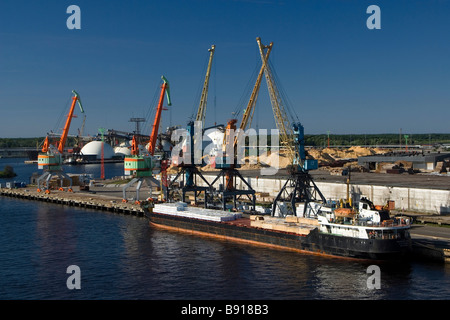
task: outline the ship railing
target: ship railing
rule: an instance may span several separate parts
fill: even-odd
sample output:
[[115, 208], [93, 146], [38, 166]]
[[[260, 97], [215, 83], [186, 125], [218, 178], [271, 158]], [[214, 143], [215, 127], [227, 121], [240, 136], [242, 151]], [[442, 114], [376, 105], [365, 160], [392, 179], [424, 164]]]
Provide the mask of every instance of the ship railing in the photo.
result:
[[374, 227], [379, 227], [377, 228], [386, 227], [402, 227], [409, 226], [411, 223], [409, 219], [394, 219], [392, 220], [385, 220], [381, 222], [375, 222], [368, 220], [357, 220], [355, 221], [355, 225], [359, 226]]

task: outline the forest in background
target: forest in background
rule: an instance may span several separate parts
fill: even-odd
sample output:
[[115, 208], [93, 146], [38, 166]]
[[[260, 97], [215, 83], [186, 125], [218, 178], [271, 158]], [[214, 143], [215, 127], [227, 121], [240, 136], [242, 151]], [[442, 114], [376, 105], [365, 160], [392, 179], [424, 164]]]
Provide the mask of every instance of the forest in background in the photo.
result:
[[[395, 134], [330, 134], [329, 137], [330, 141], [329, 146], [368, 146], [391, 145], [405, 145], [406, 143], [409, 145], [425, 145], [446, 144], [450, 143], [450, 134], [438, 134], [408, 134], [406, 139], [405, 135]], [[321, 134], [319, 135], [305, 135], [305, 145], [307, 146], [328, 147], [328, 134]]]
[[[0, 148], [30, 148], [34, 147], [37, 149], [41, 147], [45, 138], [46, 137], [36, 137], [34, 138], [0, 138]], [[75, 139], [71, 137], [68, 137], [66, 144], [67, 147], [73, 147], [75, 144]]]
[[[425, 145], [446, 144], [450, 144], [450, 134], [432, 133], [434, 134], [408, 134], [407, 141], [404, 135], [396, 134], [333, 134], [305, 135], [305, 146], [322, 147], [328, 147], [328, 137], [330, 147], [337, 146], [368, 146], [391, 145], [407, 145]], [[0, 138], [0, 148], [40, 147], [45, 137], [36, 137], [34, 138]], [[69, 137], [66, 144], [67, 147], [73, 147], [76, 142], [75, 138]]]

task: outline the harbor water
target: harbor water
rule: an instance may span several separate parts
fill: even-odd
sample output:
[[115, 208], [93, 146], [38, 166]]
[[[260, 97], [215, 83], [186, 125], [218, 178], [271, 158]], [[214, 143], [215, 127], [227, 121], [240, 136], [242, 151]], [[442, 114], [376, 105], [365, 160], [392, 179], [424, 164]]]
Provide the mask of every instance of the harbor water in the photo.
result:
[[[369, 285], [371, 264], [335, 258], [330, 258], [231, 242], [158, 229], [149, 226], [145, 218], [41, 202], [0, 197], [0, 300], [104, 299], [193, 300], [333, 300], [341, 299], [374, 300], [435, 300], [450, 299], [450, 268], [449, 264], [413, 261], [402, 263], [385, 263], [377, 265], [380, 271], [378, 288]], [[0, 159], [0, 171], [6, 165], [11, 165], [18, 176], [12, 179], [0, 179], [2, 185], [7, 181], [23, 181], [28, 183], [30, 175], [37, 170], [37, 165], [23, 163], [25, 159], [7, 159]], [[70, 274], [68, 266], [79, 266], [81, 289], [70, 289], [67, 284]], [[100, 165], [70, 166], [70, 173], [92, 173], [97, 179], [100, 175]], [[105, 164], [106, 178], [122, 174], [123, 164]]]

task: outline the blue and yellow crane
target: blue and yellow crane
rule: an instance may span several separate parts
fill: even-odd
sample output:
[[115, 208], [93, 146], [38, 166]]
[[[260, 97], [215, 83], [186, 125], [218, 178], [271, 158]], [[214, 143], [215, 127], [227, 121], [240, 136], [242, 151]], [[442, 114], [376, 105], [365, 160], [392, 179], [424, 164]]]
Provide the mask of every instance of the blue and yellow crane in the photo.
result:
[[[279, 134], [280, 153], [284, 153], [290, 159], [290, 164], [288, 167], [288, 178], [274, 200], [272, 207], [272, 215], [279, 215], [283, 216], [290, 215], [300, 215], [297, 211], [297, 204], [300, 203], [304, 204], [304, 211], [301, 215], [302, 217], [307, 208], [309, 202], [314, 202], [327, 203], [325, 198], [314, 182], [308, 170], [313, 170], [318, 168], [318, 164], [317, 160], [311, 159], [307, 159], [305, 149], [304, 128], [300, 121], [293, 116], [293, 112], [289, 112], [288, 106], [281, 95], [271, 69], [270, 63], [266, 63], [264, 71], [272, 107], [276, 124]], [[269, 50], [269, 47], [263, 45], [260, 38], [258, 36], [257, 41], [262, 61], [264, 60], [265, 52]]]
[[[205, 199], [204, 204], [207, 205], [206, 199], [208, 195], [207, 193], [211, 186], [202, 174], [199, 169], [202, 164], [202, 137], [206, 129], [204, 128], [206, 113], [209, 83], [213, 58], [215, 51], [215, 45], [212, 45], [209, 50], [209, 58], [198, 109], [194, 120], [188, 121], [186, 136], [182, 152], [187, 152], [181, 157], [177, 154], [172, 157], [172, 164], [178, 168], [178, 172], [168, 185], [168, 192], [172, 194], [175, 191], [181, 191], [181, 201], [186, 202], [186, 192], [194, 192], [194, 202], [197, 204], [197, 198], [203, 191]], [[206, 184], [203, 186], [197, 185], [197, 179], [199, 178]]]
[[[251, 186], [244, 178], [241, 174], [238, 169], [240, 165], [238, 157], [241, 153], [238, 147], [244, 148], [242, 145], [238, 146], [238, 142], [244, 142], [245, 131], [250, 127], [254, 113], [261, 83], [272, 46], [270, 43], [262, 60], [262, 64], [248, 102], [244, 110], [241, 121], [238, 129], [236, 125], [238, 119], [232, 119], [227, 122], [227, 126], [224, 135], [222, 147], [222, 155], [215, 161], [215, 168], [221, 170], [216, 178], [212, 181], [211, 185], [215, 186], [219, 185], [219, 188], [214, 191], [217, 194], [223, 210], [227, 209], [227, 202], [232, 202], [235, 209], [238, 201], [250, 202], [254, 211], [256, 199], [255, 191]], [[238, 178], [241, 182], [242, 188], [237, 188], [237, 182]]]

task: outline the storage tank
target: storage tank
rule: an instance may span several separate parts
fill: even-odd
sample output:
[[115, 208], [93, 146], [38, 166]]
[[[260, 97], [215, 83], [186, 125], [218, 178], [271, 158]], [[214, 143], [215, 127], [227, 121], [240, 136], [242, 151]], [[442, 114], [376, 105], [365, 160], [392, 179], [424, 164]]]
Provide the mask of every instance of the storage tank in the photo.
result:
[[122, 146], [119, 146], [114, 148], [114, 151], [117, 156], [122, 156], [122, 157], [131, 155], [131, 151], [130, 148]]
[[88, 143], [81, 149], [81, 154], [88, 159], [95, 159], [100, 160], [101, 156], [102, 144], [104, 145], [104, 149], [103, 151], [104, 155], [104, 159], [111, 159], [114, 157], [115, 153], [112, 147], [108, 144], [101, 141], [92, 141]]

